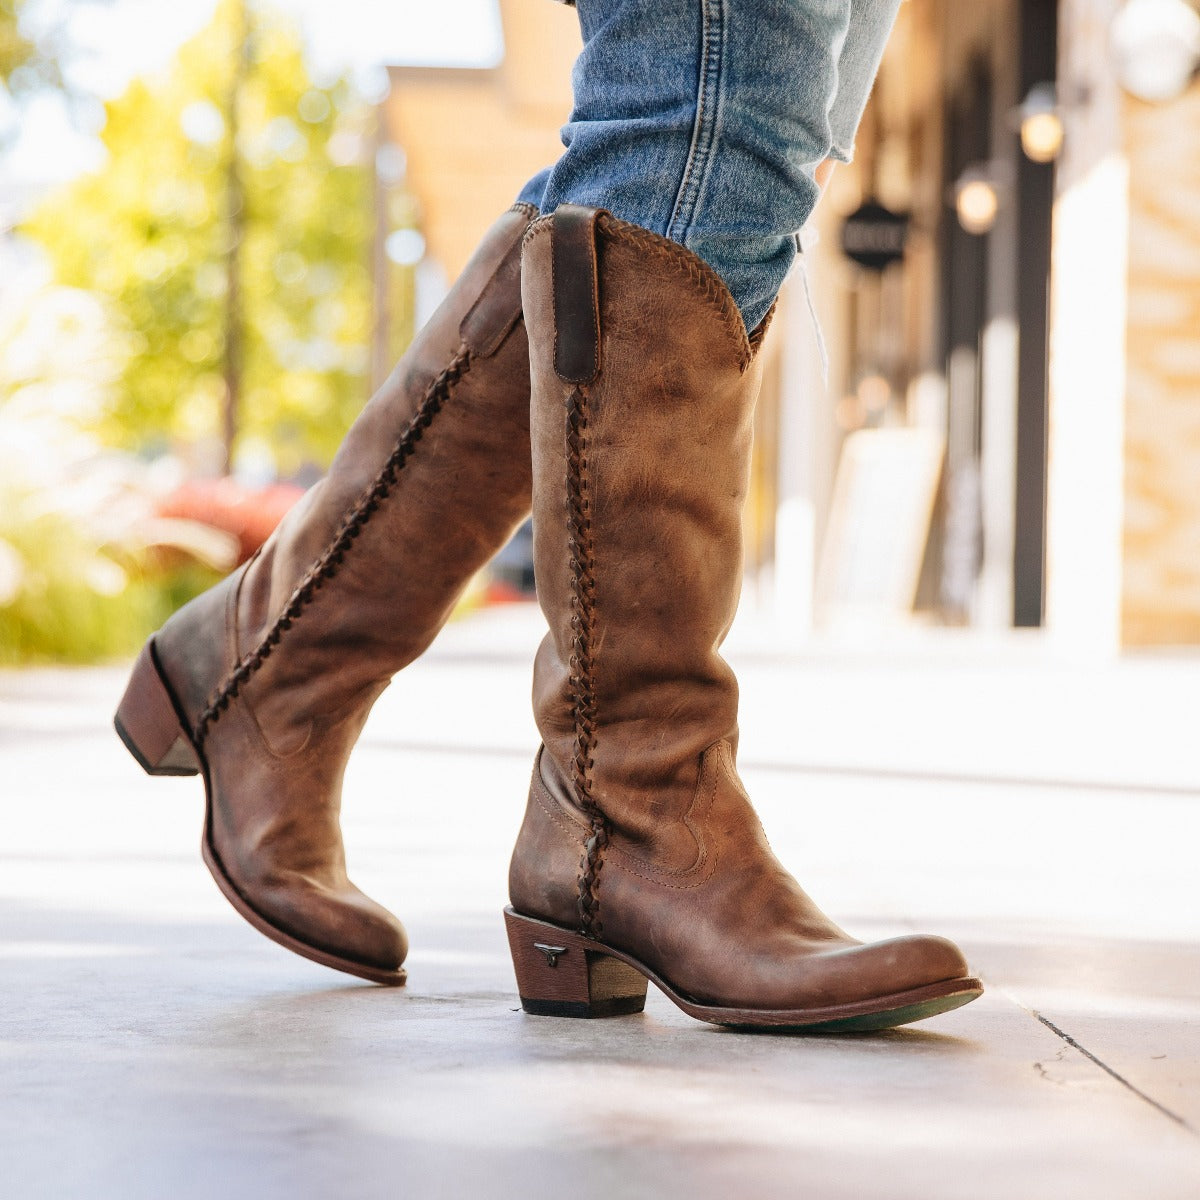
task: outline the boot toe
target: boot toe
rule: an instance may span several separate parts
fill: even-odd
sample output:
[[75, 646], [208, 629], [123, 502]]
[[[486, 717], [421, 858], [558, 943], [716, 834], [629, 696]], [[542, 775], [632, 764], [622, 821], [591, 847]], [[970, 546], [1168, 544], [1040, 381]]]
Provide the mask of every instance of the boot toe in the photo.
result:
[[385, 972], [398, 970], [408, 954], [408, 940], [404, 926], [393, 914], [350, 884], [337, 888], [309, 881], [274, 887], [263, 893], [255, 905], [269, 920], [289, 936], [326, 954]]
[[916, 935], [911, 940], [917, 944], [917, 954], [926, 975], [925, 983], [969, 977], [971, 973], [969, 965], [962, 951], [952, 940], [936, 935]]
[[850, 978], [857, 977], [859, 986], [853, 989], [863, 998], [896, 994], [914, 990], [945, 981], [968, 977], [969, 969], [963, 954], [954, 943], [940, 936], [919, 934], [902, 936], [845, 950]]
[[408, 951], [408, 938], [403, 924], [389, 911], [357, 890], [354, 896], [343, 901], [342, 907], [347, 919], [343, 924], [345, 936], [341, 939], [346, 956], [383, 970], [398, 970], [405, 961]]

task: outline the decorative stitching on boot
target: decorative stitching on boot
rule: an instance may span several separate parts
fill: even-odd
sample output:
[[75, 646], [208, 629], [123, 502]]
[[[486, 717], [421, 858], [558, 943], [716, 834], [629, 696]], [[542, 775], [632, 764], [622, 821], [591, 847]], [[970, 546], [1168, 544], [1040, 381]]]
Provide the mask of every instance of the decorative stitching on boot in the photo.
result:
[[753, 361], [756, 347], [751, 345], [740, 312], [727, 286], [710, 266], [693, 252], [678, 244], [641, 227], [621, 220], [605, 213], [598, 220], [599, 227], [613, 239], [636, 242], [640, 252], [652, 255], [669, 264], [688, 279], [706, 302], [716, 309], [737, 345], [740, 369], [744, 372]]
[[[716, 310], [734, 343], [740, 370], [744, 373], [753, 362], [766, 330], [765, 323], [759, 325], [761, 332], [753, 342], [747, 334], [740, 312], [728, 288], [715, 270], [690, 250], [639, 226], [616, 218], [606, 211], [601, 211], [596, 226], [612, 240], [633, 242], [639, 253], [651, 255], [668, 265], [697, 291], [702, 299]], [[554, 215], [548, 214], [540, 217], [529, 225], [523, 236], [522, 245], [526, 247], [541, 234], [552, 229]]]
[[571, 574], [571, 620], [573, 652], [570, 657], [575, 743], [572, 765], [572, 782], [580, 807], [589, 819], [591, 830], [580, 865], [579, 909], [582, 934], [599, 939], [602, 933], [597, 893], [604, 852], [609, 840], [609, 827], [592, 794], [592, 774], [596, 736], [596, 706], [593, 647], [595, 591], [594, 558], [587, 479], [587, 441], [588, 411], [585, 391], [575, 387], [567, 402], [567, 468], [569, 565]]
[[346, 554], [383, 501], [387, 499], [416, 446], [450, 395], [452, 389], [471, 366], [470, 353], [464, 346], [430, 385], [417, 409], [379, 473], [348, 512], [330, 544], [315, 561], [297, 586], [278, 618], [252, 651], [246, 655], [218, 687], [213, 697], [198, 718], [191, 737], [198, 748], [202, 745], [209, 729], [237, 696], [242, 688], [265, 663], [286, 633], [309, 605], [323, 585], [335, 576]]

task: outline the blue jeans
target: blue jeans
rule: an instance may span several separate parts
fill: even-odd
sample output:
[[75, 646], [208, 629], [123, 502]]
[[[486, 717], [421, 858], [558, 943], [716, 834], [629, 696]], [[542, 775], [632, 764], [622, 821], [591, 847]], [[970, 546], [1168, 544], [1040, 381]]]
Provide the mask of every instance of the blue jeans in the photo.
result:
[[558, 162], [529, 181], [520, 197], [547, 213], [566, 202], [596, 206], [682, 244], [708, 262], [726, 282], [751, 331], [767, 313], [796, 255], [796, 237], [820, 196], [813, 172], [828, 157], [849, 161], [855, 133], [901, 0], [576, 0], [585, 45], [573, 72], [574, 108], [562, 134], [566, 150]]

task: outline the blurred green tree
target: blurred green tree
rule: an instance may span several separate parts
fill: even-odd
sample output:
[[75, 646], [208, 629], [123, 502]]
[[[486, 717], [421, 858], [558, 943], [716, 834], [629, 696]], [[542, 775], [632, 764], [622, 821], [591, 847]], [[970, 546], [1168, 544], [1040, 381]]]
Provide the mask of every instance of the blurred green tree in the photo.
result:
[[280, 473], [289, 474], [308, 461], [327, 462], [363, 402], [370, 330], [371, 175], [366, 163], [370, 113], [346, 78], [318, 86], [306, 68], [301, 37], [284, 17], [240, 0], [221, 0], [210, 26], [185, 45], [164, 77], [139, 80], [106, 108], [106, 165], [43, 201], [23, 228], [48, 251], [58, 282], [106, 296], [128, 336], [126, 365], [100, 419], [100, 434], [112, 445], [148, 451], [173, 440], [195, 443], [221, 437], [227, 462], [237, 438], [268, 444]]

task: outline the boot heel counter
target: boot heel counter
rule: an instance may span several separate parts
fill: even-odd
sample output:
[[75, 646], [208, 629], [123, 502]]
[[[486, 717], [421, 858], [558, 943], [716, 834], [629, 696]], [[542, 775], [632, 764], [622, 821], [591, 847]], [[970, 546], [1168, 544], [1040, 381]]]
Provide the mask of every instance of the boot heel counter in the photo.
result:
[[578, 883], [580, 864], [589, 830], [564, 809], [553, 796], [542, 777], [543, 750], [539, 750], [533, 769], [525, 815], [512, 857], [509, 872], [509, 899], [516, 911], [572, 928], [578, 924]]

